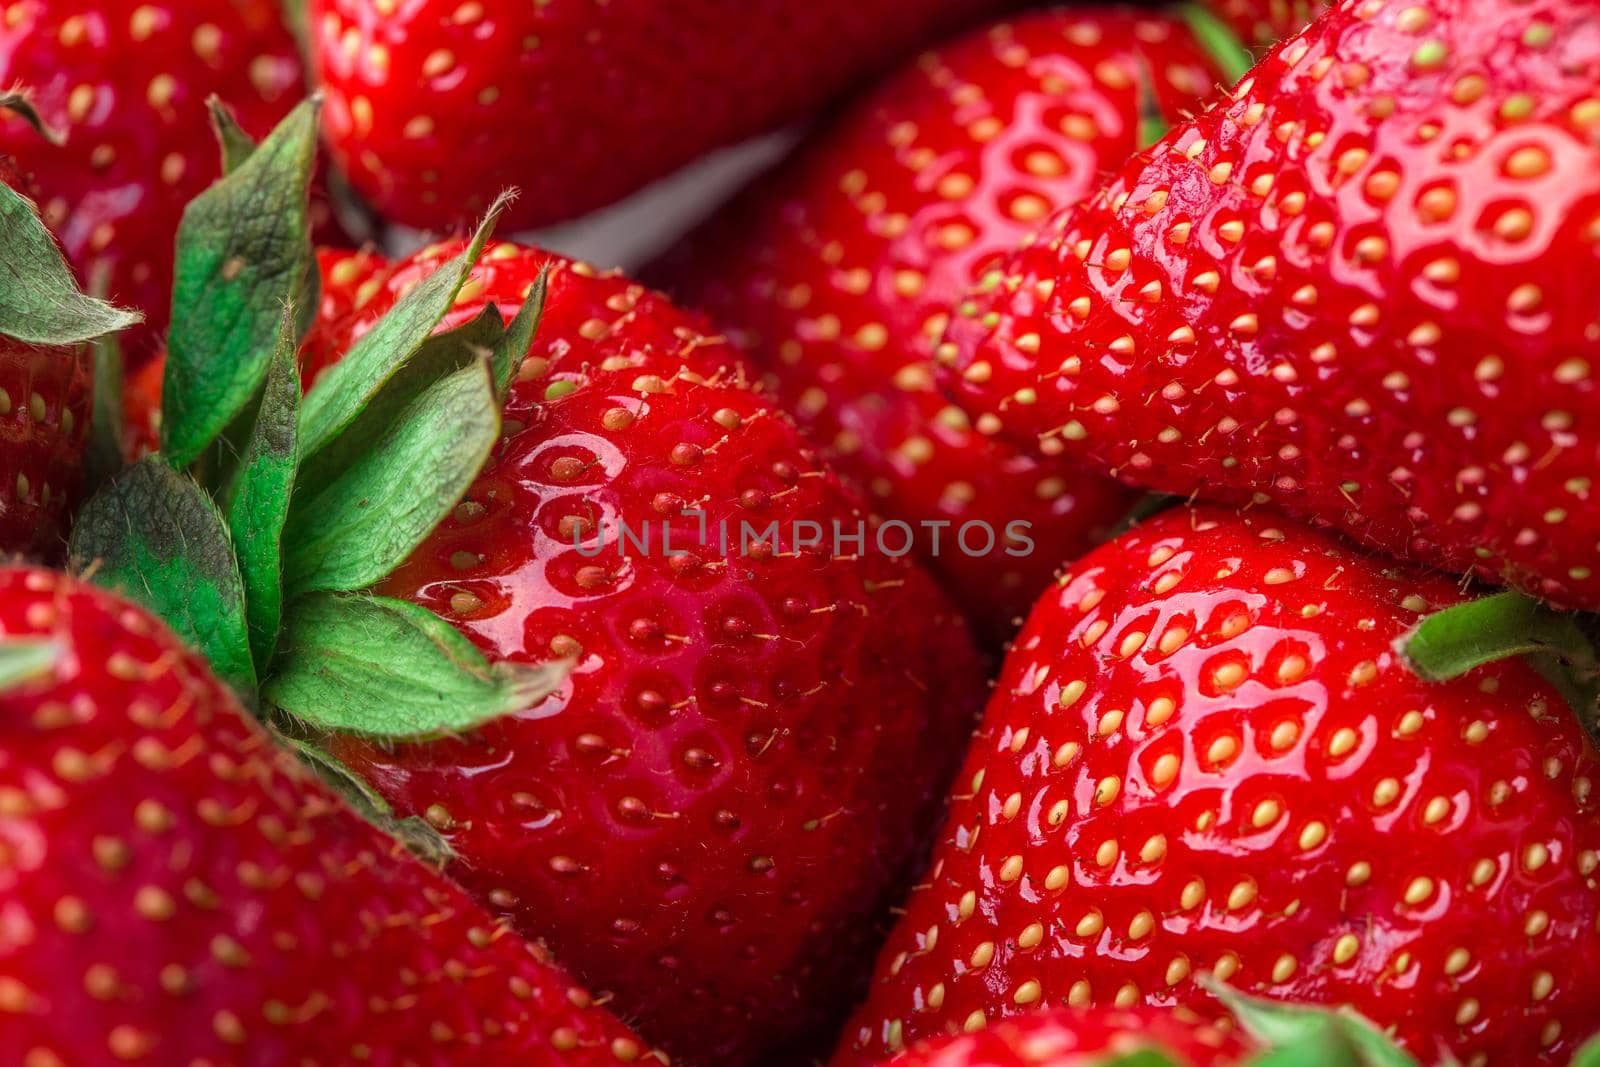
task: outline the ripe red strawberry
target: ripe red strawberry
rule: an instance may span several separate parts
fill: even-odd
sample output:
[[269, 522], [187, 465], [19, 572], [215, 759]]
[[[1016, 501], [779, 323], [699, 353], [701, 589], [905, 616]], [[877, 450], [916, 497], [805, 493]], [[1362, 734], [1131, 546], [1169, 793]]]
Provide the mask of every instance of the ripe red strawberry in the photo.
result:
[[[782, 164], [664, 263], [656, 276], [677, 295], [704, 308], [775, 377], [783, 400], [839, 468], [860, 484], [886, 516], [912, 524], [922, 549], [933, 544], [921, 522], [952, 523], [930, 565], [996, 642], [1010, 635], [1056, 567], [1097, 543], [1130, 508], [1134, 495], [1072, 463], [1041, 462], [984, 437], [937, 391], [929, 367], [934, 346], [964, 294], [1055, 208], [1083, 199], [1142, 143], [1146, 104], [1173, 121], [1205, 99], [1221, 76], [1182, 23], [1170, 17], [1113, 8], [1052, 10], [1023, 15], [926, 54]], [[998, 536], [987, 552], [978, 526], [969, 553], [956, 542], [959, 529], [968, 522], [983, 523]], [[1022, 541], [1004, 537], [1018, 521]]]
[[1491, 663], [1447, 683], [1423, 683], [1393, 647], [1426, 611], [1463, 600], [1453, 581], [1371, 560], [1328, 535], [1260, 510], [1244, 520], [1223, 510], [1182, 508], [1152, 520], [1082, 559], [1040, 603], [1016, 643], [961, 776], [942, 844], [883, 953], [870, 998], [846, 1036], [846, 1062], [883, 1055], [902, 1041], [978, 1026], [1042, 1006], [1206, 1005], [1200, 975], [1280, 999], [1353, 1006], [1427, 1063], [1452, 1055], [1463, 1064], [1563, 1064], [1600, 1022], [1600, 760], [1556, 690], [1520, 659]]
[[[505, 408], [506, 438], [461, 507], [379, 592], [412, 600], [456, 624], [493, 660], [576, 662], [568, 684], [537, 708], [458, 739], [386, 749], [347, 738], [333, 750], [401, 812], [426, 816], [461, 858], [450, 873], [525, 933], [547, 939], [590, 982], [615, 991], [617, 1006], [676, 1056], [695, 1062], [748, 1062], [823, 1040], [859, 991], [886, 905], [904, 890], [983, 688], [976, 657], [960, 619], [909, 561], [850, 546], [794, 549], [793, 522], [858, 522], [851, 500], [766, 398], [741, 384], [736, 352], [662, 297], [619, 276], [507, 244], [492, 244], [447, 324], [469, 320], [490, 299], [511, 314], [547, 264], [552, 270], [541, 326]], [[397, 266], [363, 313], [374, 316], [460, 248], [447, 244]], [[782, 544], [738, 549], [741, 520], [757, 531], [779, 521]], [[617, 521], [650, 538], [649, 554], [617, 550]], [[706, 548], [683, 508], [704, 508], [711, 536]], [[586, 556], [573, 546], [598, 536], [611, 523], [606, 548]], [[668, 522], [685, 556], [665, 556], [660, 527]], [[717, 529], [729, 530], [729, 551], [716, 547]]]
[[1600, 607], [1600, 498], [1592, 484], [1600, 449], [1594, 370], [1600, 327], [1600, 24], [1589, 5], [1562, 0], [1427, 0], [1423, 2], [1346, 2], [1266, 58], [1228, 104], [1209, 111], [1124, 170], [1092, 203], [1053, 222], [1050, 237], [1021, 252], [951, 328], [964, 406], [1014, 438], [1105, 467], [1136, 484], [1239, 501], [1268, 499], [1397, 554], [1487, 576], [1564, 604]]
[[92, 392], [87, 349], [81, 345], [46, 346], [23, 343], [0, 333], [0, 556], [16, 553], [56, 554], [60, 550], [65, 519], [79, 492]]
[[913, 46], [1009, 2], [1002, 0], [775, 0], [761, 3], [703, 0], [663, 5], [652, 0], [552, 0], [537, 4], [525, 0], [315, 0], [312, 27], [319, 76], [328, 94], [327, 130], [336, 156], [355, 186], [388, 217], [427, 229], [480, 214], [503, 187], [518, 184], [526, 193], [508, 218], [520, 225], [543, 224], [604, 206], [711, 149], [795, 119]]
[[110, 595], [49, 571], [6, 566], [0, 569], [0, 925], [0, 1013], [5, 1037], [0, 1060], [29, 1067], [139, 1063], [612, 1064], [637, 1060], [648, 1047], [549, 961], [543, 949], [520, 939], [342, 804], [245, 714], [229, 691], [153, 617]]
[[44, 120], [67, 137], [63, 148], [50, 145], [20, 119], [0, 115], [0, 142], [47, 192], [43, 213], [86, 283], [104, 282], [108, 295], [147, 312], [151, 338], [132, 347], [147, 349], [166, 322], [171, 289], [173, 236], [183, 205], [219, 174], [218, 150], [205, 122], [207, 96], [217, 94], [232, 107], [247, 130], [262, 131], [274, 125], [303, 94], [303, 73], [292, 37], [281, 24], [277, 0], [19, 0], [7, 6], [0, 21], [0, 86], [25, 85]]
[[1161, 1057], [1151, 1062], [1167, 1067], [1226, 1067], [1243, 1061], [1250, 1045], [1233, 1032], [1180, 1013], [1139, 1008], [1122, 1011], [1037, 1011], [970, 1034], [920, 1042], [893, 1060], [895, 1067], [1113, 1067], [1131, 1056]]

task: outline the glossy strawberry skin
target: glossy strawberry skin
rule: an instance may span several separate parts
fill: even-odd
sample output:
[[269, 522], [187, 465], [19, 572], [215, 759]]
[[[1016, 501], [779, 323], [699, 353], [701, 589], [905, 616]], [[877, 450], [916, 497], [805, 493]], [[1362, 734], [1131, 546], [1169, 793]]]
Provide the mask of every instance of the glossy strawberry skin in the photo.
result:
[[548, 3], [494, 0], [464, 5], [457, 0], [314, 0], [312, 26], [320, 80], [328, 94], [327, 133], [336, 156], [356, 187], [389, 218], [428, 229], [470, 219], [508, 185], [525, 192], [509, 218], [528, 227], [578, 215], [611, 202], [721, 145], [799, 118], [851, 83], [878, 70], [914, 46], [1006, 4], [1006, 0], [787, 0], [754, 4], [739, 0], [689, 0], [665, 6], [652, 0], [554, 0]]
[[184, 205], [220, 175], [219, 152], [207, 120], [206, 98], [215, 92], [233, 109], [247, 130], [265, 133], [303, 95], [303, 72], [292, 37], [281, 24], [276, 0], [21, 0], [8, 6], [0, 26], [0, 86], [25, 85], [46, 122], [68, 136], [65, 148], [50, 146], [20, 119], [0, 114], [0, 142], [45, 189], [44, 214], [86, 285], [105, 284], [108, 297], [145, 311], [149, 328], [125, 340], [126, 355], [135, 360], [149, 357], [169, 313], [173, 240]]
[[1236, 501], [1267, 500], [1339, 527], [1394, 554], [1484, 575], [1567, 605], [1600, 607], [1600, 499], [1590, 485], [1600, 454], [1595, 361], [1600, 253], [1600, 24], [1587, 6], [1566, 1], [1441, 0], [1419, 3], [1347, 2], [1264, 60], [1237, 98], [1183, 128], [1006, 266], [1000, 286], [954, 324], [949, 348], [964, 406], [1015, 439], [1098, 464], [1139, 485]]
[[[766, 397], [742, 385], [735, 352], [662, 297], [620, 277], [503, 243], [491, 246], [451, 321], [469, 319], [490, 299], [511, 315], [545, 263], [553, 265], [544, 319], [506, 407], [506, 439], [461, 508], [383, 588], [451, 619], [493, 659], [576, 661], [569, 684], [540, 706], [461, 739], [386, 751], [346, 739], [334, 750], [401, 811], [429, 817], [461, 857], [450, 873], [525, 933], [546, 939], [588, 982], [615, 992], [614, 1006], [683, 1062], [749, 1063], [826, 1041], [862, 986], [887, 905], [903, 891], [934, 826], [942, 792], [973, 723], [985, 687], [971, 640], [957, 613], [911, 563], [847, 546], [797, 552], [787, 531], [778, 552], [737, 549], [740, 524], [859, 521], [853, 502]], [[398, 266], [364, 310], [368, 319], [460, 247], [451, 243]], [[649, 553], [615, 548], [617, 519], [651, 541]], [[611, 544], [586, 557], [573, 540], [591, 545], [602, 519], [611, 522]], [[698, 548], [698, 522], [681, 509], [703, 507], [712, 543]], [[694, 550], [692, 557], [667, 557], [660, 530], [670, 520], [673, 551]], [[715, 544], [719, 527], [734, 540], [726, 557]]]
[[638, 1059], [648, 1048], [548, 960], [544, 950], [519, 939], [341, 803], [258, 727], [204, 665], [150, 616], [100, 591], [46, 570], [0, 567], [0, 639], [47, 639], [65, 653], [55, 672], [0, 693], [0, 925], [0, 1007], [6, 1019], [0, 1060], [14, 1065], [366, 1063], [448, 1065], [468, 1062], [613, 1064]]
[[1242, 990], [1281, 999], [1353, 1006], [1430, 1063], [1450, 1052], [1463, 1064], [1562, 1064], [1600, 1024], [1600, 760], [1557, 693], [1520, 659], [1485, 666], [1454, 682], [1429, 685], [1412, 675], [1391, 646], [1426, 612], [1462, 599], [1454, 581], [1376, 561], [1317, 530], [1258, 509], [1245, 521], [1221, 509], [1173, 510], [1082, 559], [1037, 606], [1007, 662], [963, 772], [935, 861], [883, 951], [869, 1001], [847, 1033], [842, 1063], [881, 1057], [897, 1023], [904, 1042], [1045, 1006], [1206, 1005], [1196, 977], [1208, 972]]
[[1186, 1012], [1137, 1008], [1128, 1010], [1096, 1011], [1049, 1010], [1032, 1012], [973, 1033], [921, 1042], [893, 1059], [894, 1067], [1110, 1067], [1139, 1052], [1159, 1054], [1176, 1067], [1223, 1067], [1240, 1062], [1250, 1046], [1231, 1029], [1209, 1024]]
[[[1090, 196], [1104, 176], [1139, 148], [1141, 98], [1153, 94], [1170, 122], [1199, 108], [1219, 77], [1181, 21], [1126, 9], [1055, 9], [1022, 15], [925, 54], [760, 181], [657, 268], [656, 277], [680, 298], [704, 308], [774, 379], [785, 405], [885, 516], [908, 522], [985, 523], [1003, 539], [987, 554], [959, 551], [953, 531], [926, 561], [995, 643], [1009, 637], [1057, 567], [1099, 542], [1130, 508], [1135, 496], [1073, 462], [1042, 462], [981, 434], [939, 393], [928, 368], [935, 345], [959, 300], [1052, 210]], [[1004, 533], [1012, 522], [1026, 522], [1033, 550], [1008, 556]]]
[[0, 336], [0, 558], [12, 552], [51, 558], [61, 555], [67, 518], [79, 494], [86, 438], [89, 429], [92, 386], [87, 349], [83, 347], [35, 346]]

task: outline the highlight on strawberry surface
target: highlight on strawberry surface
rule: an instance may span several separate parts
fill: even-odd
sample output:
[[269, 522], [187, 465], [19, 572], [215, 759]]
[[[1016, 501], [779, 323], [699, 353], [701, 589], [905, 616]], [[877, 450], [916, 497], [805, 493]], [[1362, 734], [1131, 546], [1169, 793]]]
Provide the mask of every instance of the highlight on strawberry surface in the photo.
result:
[[333, 1064], [930, 1067], [1600, 1067], [1600, 496], [1600, 10], [1581, 0], [1218, 0], [1170, 6], [904, 0], [538, 0], [0, 0], [0, 1067]]

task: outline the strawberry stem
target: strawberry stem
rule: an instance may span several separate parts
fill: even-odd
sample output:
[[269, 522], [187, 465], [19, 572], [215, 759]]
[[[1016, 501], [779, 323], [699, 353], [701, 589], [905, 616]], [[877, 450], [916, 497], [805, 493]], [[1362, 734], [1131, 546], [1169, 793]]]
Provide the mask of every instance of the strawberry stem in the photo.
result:
[[1238, 37], [1202, 3], [1187, 3], [1182, 6], [1181, 15], [1204, 50], [1225, 77], [1229, 86], [1236, 85], [1256, 65], [1254, 56]]
[[1450, 607], [1429, 616], [1396, 644], [1415, 674], [1427, 681], [1449, 681], [1482, 665], [1522, 655], [1561, 692], [1587, 730], [1595, 731], [1600, 718], [1600, 654], [1574, 615], [1555, 611], [1522, 593], [1504, 592]]

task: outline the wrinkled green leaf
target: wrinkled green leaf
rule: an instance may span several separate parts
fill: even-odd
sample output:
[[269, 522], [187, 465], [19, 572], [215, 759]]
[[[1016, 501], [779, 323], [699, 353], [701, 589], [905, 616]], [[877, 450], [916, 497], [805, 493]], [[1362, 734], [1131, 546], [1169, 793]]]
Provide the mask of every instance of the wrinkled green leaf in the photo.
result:
[[265, 669], [274, 652], [283, 608], [282, 541], [295, 479], [300, 384], [296, 360], [297, 336], [292, 310], [282, 320], [279, 340], [252, 431], [234, 478], [226, 512], [245, 589], [250, 643], [258, 673]]
[[509, 393], [518, 370], [528, 354], [541, 321], [546, 300], [550, 268], [547, 264], [540, 272], [521, 308], [504, 330], [503, 335], [494, 347], [491, 361], [497, 396], [503, 405]]
[[401, 564], [463, 497], [488, 458], [500, 432], [500, 415], [486, 361], [480, 360], [428, 386], [398, 417], [391, 428], [348, 468], [308, 498], [295, 500], [286, 539], [285, 571], [291, 595], [313, 590], [357, 590], [378, 582]]
[[307, 274], [316, 274], [308, 222], [309, 183], [316, 149], [317, 102], [309, 101], [298, 106], [241, 165], [189, 204], [179, 231], [172, 318], [164, 391], [163, 451], [174, 466], [188, 466], [249, 407], [265, 377], [276, 345], [282, 308], [293, 299], [304, 299]]
[[489, 665], [475, 647], [448, 623], [422, 608], [402, 601], [359, 594], [315, 593], [295, 601], [288, 610], [280, 659], [262, 691], [267, 701], [298, 721], [320, 730], [396, 740], [414, 740], [471, 730], [493, 719], [529, 709], [557, 689], [567, 674], [565, 664], [532, 667], [510, 664]]
[[18, 192], [0, 182], [0, 276], [0, 335], [38, 345], [71, 345], [86, 342], [142, 322], [142, 316], [83, 294], [55, 241], [39, 218], [34, 204]]
[[0, 636], [0, 696], [19, 688], [27, 683], [44, 677], [54, 670], [64, 651], [56, 642], [46, 639], [22, 638]]
[[255, 677], [247, 633], [244, 592], [226, 524], [214, 503], [191, 478], [170, 468], [158, 457], [149, 457], [130, 468], [88, 502], [78, 519], [71, 538], [72, 568], [80, 573], [92, 572], [94, 582], [149, 608], [165, 620], [178, 635], [207, 657], [217, 674], [246, 696], [253, 695]]
[[255, 140], [239, 125], [233, 112], [219, 97], [212, 95], [207, 101], [214, 132], [221, 150], [223, 174], [231, 174], [239, 169], [254, 153], [257, 146]]
[[356, 420], [390, 380], [423, 346], [453, 305], [511, 197], [503, 195], [495, 203], [467, 249], [417, 285], [332, 367], [322, 375], [307, 395], [302, 410], [301, 437], [303, 454], [310, 458], [329, 446]]
[[402, 415], [425, 391], [450, 374], [489, 358], [506, 334], [498, 308], [491, 304], [474, 320], [454, 330], [429, 337], [403, 367], [398, 370], [360, 414], [329, 446], [303, 463], [297, 482], [297, 493], [303, 500], [322, 490], [357, 461], [370, 454]]

